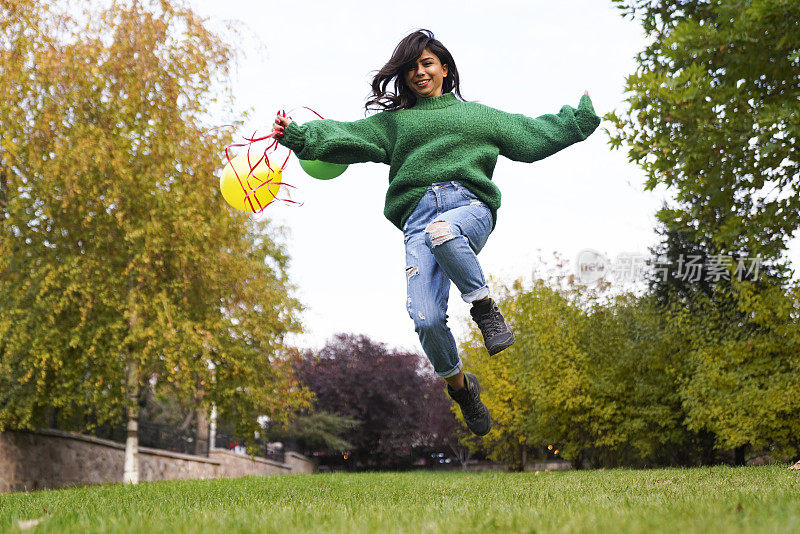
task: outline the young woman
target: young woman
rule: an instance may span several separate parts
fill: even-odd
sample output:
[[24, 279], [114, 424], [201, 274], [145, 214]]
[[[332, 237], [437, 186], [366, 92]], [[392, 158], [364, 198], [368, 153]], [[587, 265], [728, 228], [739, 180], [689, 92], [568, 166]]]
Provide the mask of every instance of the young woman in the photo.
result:
[[577, 109], [564, 105], [558, 113], [532, 118], [518, 114], [509, 114], [478, 103], [464, 101], [460, 94], [459, 77], [453, 57], [428, 29], [416, 31], [404, 38], [372, 82], [372, 94], [365, 107], [373, 106], [383, 111], [352, 123], [318, 119], [301, 125], [279, 115], [272, 126], [282, 134], [279, 142], [294, 151], [300, 159], [337, 163], [380, 162], [390, 165], [384, 214], [404, 235], [406, 251], [407, 308], [422, 346], [437, 375], [447, 382], [447, 392], [460, 406], [469, 429], [477, 435], [485, 435], [491, 428], [491, 416], [480, 398], [481, 387], [475, 375], [463, 372], [456, 344], [446, 321], [450, 281], [456, 285], [464, 301], [472, 304], [471, 314], [481, 331], [489, 354], [495, 354], [514, 344], [514, 336], [491, 297], [477, 256], [495, 225], [501, 194], [491, 178], [499, 154], [516, 161], [534, 162], [588, 137], [600, 123], [586, 91]]

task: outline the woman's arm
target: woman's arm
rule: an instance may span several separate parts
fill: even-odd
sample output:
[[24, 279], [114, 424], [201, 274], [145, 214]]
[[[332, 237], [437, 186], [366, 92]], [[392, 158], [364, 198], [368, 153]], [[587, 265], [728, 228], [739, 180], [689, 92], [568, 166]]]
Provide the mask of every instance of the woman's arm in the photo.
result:
[[593, 108], [587, 91], [581, 98], [577, 109], [567, 105], [563, 106], [558, 114], [547, 114], [534, 118], [519, 114], [511, 114], [499, 111], [499, 119], [495, 127], [496, 139], [500, 154], [515, 161], [532, 162], [545, 158], [577, 142], [585, 140], [597, 127], [600, 121]]
[[282, 117], [277, 117], [274, 126], [283, 133], [278, 142], [294, 151], [299, 158], [305, 160], [319, 160], [327, 162], [348, 164], [368, 161], [389, 163], [391, 149], [385, 121], [377, 118], [380, 114], [351, 122], [344, 122], [327, 119], [309, 121], [302, 125]]

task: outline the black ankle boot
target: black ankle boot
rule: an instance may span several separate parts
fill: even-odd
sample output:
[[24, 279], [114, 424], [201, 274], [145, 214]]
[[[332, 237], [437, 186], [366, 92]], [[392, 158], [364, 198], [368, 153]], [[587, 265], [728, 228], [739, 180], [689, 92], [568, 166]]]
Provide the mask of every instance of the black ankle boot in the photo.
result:
[[471, 432], [479, 436], [483, 436], [490, 431], [492, 424], [491, 417], [487, 407], [482, 402], [480, 399], [481, 388], [477, 379], [472, 373], [464, 373], [465, 387], [458, 390], [453, 390], [448, 384], [447, 389], [449, 396], [459, 404], [466, 423]]
[[514, 336], [503, 317], [495, 302], [491, 299], [485, 299], [485, 300], [473, 302], [473, 306], [469, 313], [477, 324], [483, 336], [486, 347], [490, 355], [496, 354], [512, 345], [515, 341]]

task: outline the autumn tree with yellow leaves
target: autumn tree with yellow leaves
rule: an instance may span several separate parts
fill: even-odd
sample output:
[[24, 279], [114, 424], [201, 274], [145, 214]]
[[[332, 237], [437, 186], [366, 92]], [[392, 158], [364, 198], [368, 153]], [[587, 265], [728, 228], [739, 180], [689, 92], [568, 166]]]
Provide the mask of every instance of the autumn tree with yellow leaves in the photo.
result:
[[467, 368], [479, 376], [484, 390], [481, 397], [491, 412], [494, 423], [493, 431], [480, 440], [492, 459], [508, 463], [512, 468], [522, 469], [529, 451], [544, 444], [560, 444], [567, 459], [577, 455], [583, 445], [590, 446], [585, 430], [592, 416], [589, 394], [588, 356], [577, 343], [581, 321], [581, 310], [541, 282], [527, 292], [518, 281], [500, 300], [502, 310], [516, 336], [516, 344], [491, 358], [484, 349], [479, 332], [473, 328], [469, 339], [462, 347]]
[[467, 368], [479, 376], [484, 387], [482, 398], [492, 414], [495, 426], [480, 442], [492, 459], [503, 462], [516, 469], [522, 469], [528, 459], [557, 451], [557, 456], [570, 461], [576, 466], [678, 464], [691, 463], [699, 445], [698, 439], [684, 428], [678, 384], [686, 374], [682, 364], [673, 357], [672, 343], [677, 339], [666, 330], [652, 299], [625, 294], [609, 299], [584, 287], [539, 279], [529, 288], [518, 281], [497, 299], [518, 340], [513, 346], [490, 358], [480, 343], [480, 334], [475, 329], [463, 347]]
[[140, 388], [156, 385], [206, 412], [214, 404], [227, 421], [236, 421], [240, 435], [253, 435], [260, 414], [276, 419], [307, 402], [307, 395], [295, 380], [283, 351], [284, 334], [298, 330], [299, 304], [291, 295], [286, 252], [275, 238], [277, 230], [267, 222], [255, 223], [225, 206], [217, 189], [222, 150], [231, 140], [230, 130], [210, 128], [210, 109], [232, 111], [231, 95], [219, 89], [235, 53], [234, 48], [210, 31], [192, 11], [173, 2], [117, 2], [99, 12], [87, 1], [81, 11], [31, 0], [0, 0], [0, 391], [0, 429], [39, 427], [53, 407], [64, 426], [75, 425], [91, 413], [93, 425], [128, 419], [129, 443], [134, 440]]

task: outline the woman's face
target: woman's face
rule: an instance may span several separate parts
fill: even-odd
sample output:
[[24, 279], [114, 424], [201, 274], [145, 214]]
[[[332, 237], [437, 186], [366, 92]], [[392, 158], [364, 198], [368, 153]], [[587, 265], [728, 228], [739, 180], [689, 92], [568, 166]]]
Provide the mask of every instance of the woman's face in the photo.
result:
[[427, 49], [425, 49], [414, 65], [409, 68], [406, 73], [406, 82], [417, 97], [423, 97], [442, 96], [442, 91], [443, 81], [447, 74], [448, 70], [446, 65], [442, 65], [438, 57]]

